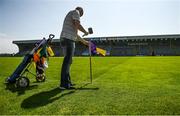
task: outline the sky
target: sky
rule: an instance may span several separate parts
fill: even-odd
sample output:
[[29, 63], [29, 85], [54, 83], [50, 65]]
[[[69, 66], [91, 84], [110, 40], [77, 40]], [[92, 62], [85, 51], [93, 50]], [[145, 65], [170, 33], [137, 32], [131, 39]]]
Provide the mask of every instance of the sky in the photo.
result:
[[[84, 14], [81, 18], [81, 23], [85, 28], [92, 27], [94, 32], [94, 34], [87, 36], [90, 37], [113, 36], [120, 36], [143, 35], [147, 35], [170, 34], [180, 34], [180, 0], [0, 0], [0, 53], [18, 53], [18, 48], [15, 44], [11, 44], [13, 40], [27, 40], [42, 39], [43, 37], [47, 37], [51, 33], [55, 34], [56, 38], [59, 38], [61, 31], [63, 23], [64, 18], [69, 11], [74, 9], [78, 6], [82, 6], [84, 10]], [[79, 34], [82, 35], [82, 33]]]

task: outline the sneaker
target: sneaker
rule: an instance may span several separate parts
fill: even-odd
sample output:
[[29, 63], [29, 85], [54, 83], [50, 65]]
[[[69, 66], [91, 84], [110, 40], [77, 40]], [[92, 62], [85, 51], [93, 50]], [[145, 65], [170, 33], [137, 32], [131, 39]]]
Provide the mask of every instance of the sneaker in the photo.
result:
[[59, 89], [62, 90], [67, 90], [65, 89], [69, 90], [76, 89], [76, 88], [71, 86], [69, 87], [61, 87], [60, 85]]
[[70, 86], [75, 86], [76, 84], [71, 83]]
[[67, 88], [59, 86], [60, 91], [61, 90], [65, 90]]
[[75, 87], [71, 86], [69, 87], [65, 88], [69, 90], [76, 89]]

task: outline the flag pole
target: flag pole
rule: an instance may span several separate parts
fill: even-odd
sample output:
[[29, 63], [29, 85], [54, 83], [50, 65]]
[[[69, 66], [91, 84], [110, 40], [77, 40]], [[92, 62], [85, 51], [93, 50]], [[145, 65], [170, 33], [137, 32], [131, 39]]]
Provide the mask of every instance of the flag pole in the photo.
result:
[[91, 54], [91, 39], [90, 37], [89, 46], [89, 57], [90, 69], [90, 82], [92, 85], [92, 67]]

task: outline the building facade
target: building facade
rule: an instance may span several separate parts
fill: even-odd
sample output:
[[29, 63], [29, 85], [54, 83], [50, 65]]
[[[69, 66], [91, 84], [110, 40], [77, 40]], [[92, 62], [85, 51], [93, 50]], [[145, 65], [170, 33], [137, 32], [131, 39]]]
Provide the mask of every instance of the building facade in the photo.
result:
[[[156, 35], [136, 36], [126, 36], [106, 37], [101, 37], [85, 38], [86, 40], [90, 40], [94, 43], [100, 48], [104, 48], [107, 52], [107, 56], [147, 56], [156, 55], [171, 56], [175, 56], [180, 55], [180, 34], [174, 34], [172, 35]], [[36, 43], [40, 40], [26, 40], [22, 41], [13, 41], [13, 43], [17, 45], [19, 48], [19, 52], [16, 54], [20, 56], [27, 54], [34, 48], [35, 43]], [[89, 54], [88, 51], [88, 47], [87, 47], [83, 45], [79, 42], [77, 42], [76, 45], [75, 56], [85, 56]], [[60, 45], [60, 40], [58, 39], [54, 39], [51, 46], [54, 51], [56, 56], [62, 56], [63, 52]]]

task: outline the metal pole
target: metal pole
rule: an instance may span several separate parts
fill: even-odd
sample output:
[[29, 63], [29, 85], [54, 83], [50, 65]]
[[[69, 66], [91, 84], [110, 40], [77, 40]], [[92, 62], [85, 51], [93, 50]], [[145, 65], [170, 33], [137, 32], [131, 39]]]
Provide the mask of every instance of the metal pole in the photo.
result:
[[90, 62], [89, 61], [90, 65], [90, 81], [92, 84], [92, 68], [91, 55], [91, 38], [90, 40], [89, 43], [90, 41], [89, 46], [89, 60]]

